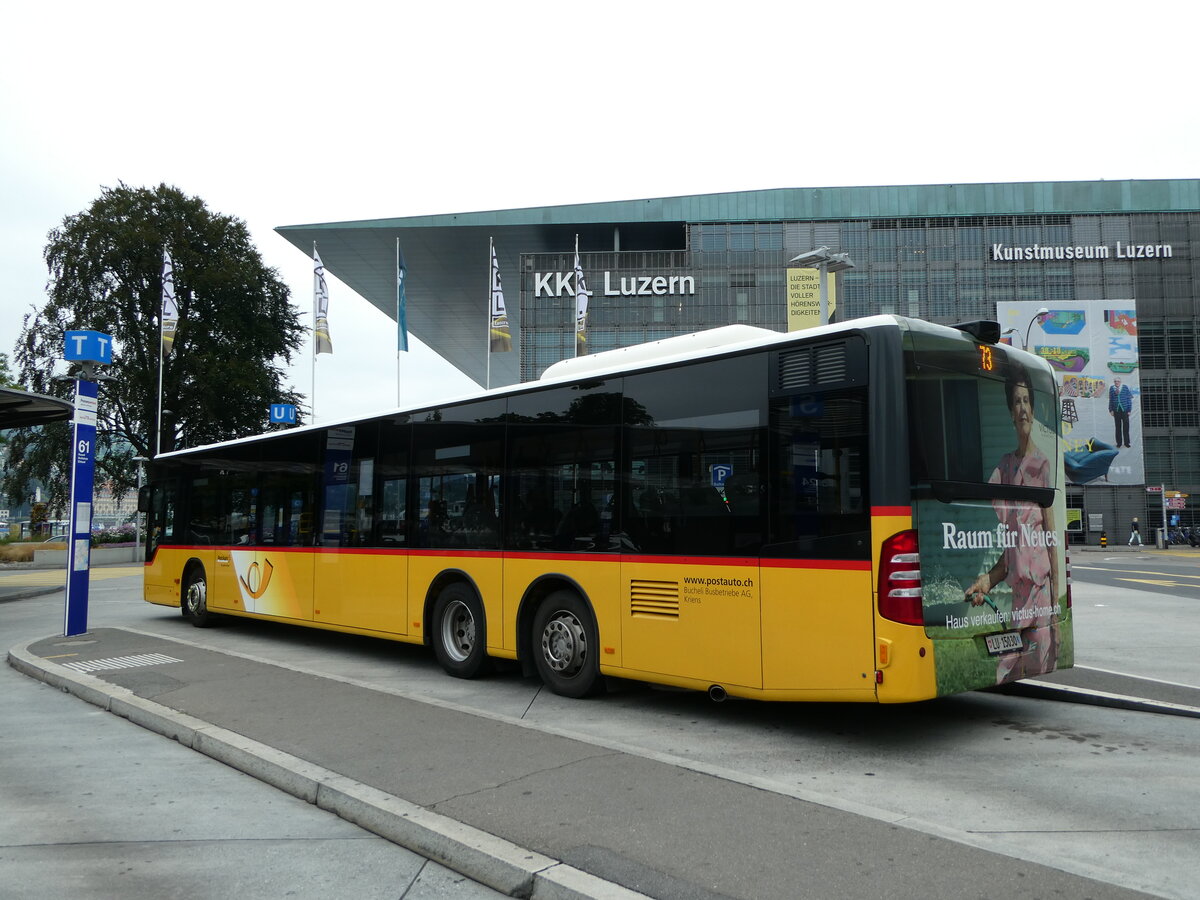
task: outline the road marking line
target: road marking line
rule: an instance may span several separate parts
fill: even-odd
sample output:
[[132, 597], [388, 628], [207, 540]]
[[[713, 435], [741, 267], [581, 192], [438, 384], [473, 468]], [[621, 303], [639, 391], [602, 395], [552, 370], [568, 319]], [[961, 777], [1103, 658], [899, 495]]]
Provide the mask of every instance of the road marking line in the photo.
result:
[[1173, 686], [1200, 690], [1200, 685], [1196, 685], [1166, 680], [1150, 676], [1138, 675], [1126, 672], [1122, 672], [1091, 666], [1084, 666], [1076, 665], [1073, 668], [1119, 676]]
[[1186, 587], [1191, 588], [1196, 587], [1200, 587], [1200, 585], [1157, 579], [1118, 578], [1114, 580], [1124, 581], [1132, 583], [1168, 587]]
[[151, 653], [84, 661], [61, 664], [66, 668], [82, 673], [86, 673], [94, 671], [120, 669], [178, 662], [183, 660], [158, 653]]
[[1072, 564], [1072, 570], [1080, 569], [1113, 573], [1152, 575], [1160, 575], [1169, 574], [1171, 578], [1194, 579], [1200, 579], [1200, 575], [1191, 575], [1184, 573], [1165, 573], [1161, 571], [1153, 571], [1120, 569], [1107, 567], [1087, 566], [1083, 566]]

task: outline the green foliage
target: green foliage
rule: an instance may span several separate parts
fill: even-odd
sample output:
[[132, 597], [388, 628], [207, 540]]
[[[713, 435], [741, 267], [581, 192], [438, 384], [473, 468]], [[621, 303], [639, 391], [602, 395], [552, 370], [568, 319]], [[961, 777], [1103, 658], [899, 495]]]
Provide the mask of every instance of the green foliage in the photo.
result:
[[[132, 188], [123, 185], [105, 189], [86, 211], [68, 217], [49, 234], [44, 253], [50, 276], [46, 305], [26, 315], [14, 356], [21, 382], [29, 391], [71, 398], [73, 382], [52, 379], [54, 362], [63, 356], [63, 331], [89, 328], [114, 336], [114, 364], [104, 371], [116, 379], [101, 384], [96, 480], [111, 480], [118, 497], [137, 484], [135, 456], [152, 457], [159, 444], [157, 433], [163, 251], [171, 253], [180, 319], [172, 351], [162, 371], [163, 425], [161, 451], [230, 439], [262, 431], [270, 403], [301, 403], [301, 396], [283, 388], [283, 368], [303, 343], [304, 329], [277, 272], [264, 264], [242, 220], [209, 211], [203, 202], [172, 187]], [[52, 508], [61, 508], [69, 488], [68, 427], [66, 423], [13, 431], [2, 487], [10, 497], [26, 496], [35, 478], [47, 487]]]
[[10, 362], [7, 354], [0, 352], [0, 387], [18, 387], [17, 383], [13, 379], [10, 367]]

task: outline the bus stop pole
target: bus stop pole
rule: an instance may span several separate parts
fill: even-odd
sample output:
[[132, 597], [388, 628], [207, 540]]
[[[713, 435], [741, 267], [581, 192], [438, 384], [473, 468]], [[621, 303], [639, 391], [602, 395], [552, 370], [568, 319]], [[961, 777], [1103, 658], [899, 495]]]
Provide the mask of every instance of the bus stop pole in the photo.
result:
[[76, 383], [75, 414], [73, 422], [71, 451], [72, 467], [67, 563], [64, 635], [69, 636], [84, 634], [87, 629], [91, 529], [98, 386], [95, 382], [79, 379]]
[[98, 366], [112, 363], [112, 339], [110, 335], [87, 330], [64, 332], [64, 359], [78, 364], [71, 446], [69, 451], [72, 463], [67, 553], [64, 619], [64, 636], [73, 636], [85, 633], [87, 629], [91, 529], [93, 505], [94, 469], [98, 415], [98, 381], [112, 379], [97, 374]]

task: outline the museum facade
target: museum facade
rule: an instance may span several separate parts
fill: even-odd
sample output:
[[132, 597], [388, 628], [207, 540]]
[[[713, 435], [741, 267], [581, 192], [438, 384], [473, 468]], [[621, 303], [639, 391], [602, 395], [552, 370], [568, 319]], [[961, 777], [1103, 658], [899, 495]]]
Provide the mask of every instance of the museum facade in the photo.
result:
[[[1200, 179], [784, 189], [282, 227], [277, 231], [308, 255], [316, 241], [326, 268], [383, 312], [396, 317], [396, 242], [405, 264], [408, 326], [411, 332], [479, 383], [496, 386], [535, 379], [552, 364], [576, 353], [577, 266], [588, 292], [586, 347], [596, 352], [739, 322], [782, 331], [789, 329], [789, 272], [794, 257], [821, 247], [848, 256], [854, 267], [831, 277], [836, 322], [888, 312], [948, 324], [976, 319], [1007, 320], [1010, 340], [1060, 363], [1083, 393], [1106, 391], [1119, 376], [1136, 387], [1131, 418], [1139, 464], [1122, 478], [1101, 479], [1070, 489], [1075, 527], [1094, 543], [1102, 532], [1123, 543], [1133, 514], [1154, 527], [1164, 520], [1194, 525], [1190, 496], [1165, 500], [1158, 487], [1200, 498], [1200, 363], [1196, 351], [1200, 324]], [[1070, 369], [1086, 351], [1072, 351], [1069, 324], [1087, 308], [1124, 329], [1099, 339], [1117, 348], [1109, 359], [1104, 346], [1092, 344], [1093, 361], [1109, 360], [1097, 377]], [[494, 242], [512, 336], [512, 352], [488, 354], [491, 248]], [[1107, 429], [1086, 438], [1112, 442]], [[1051, 317], [1027, 316], [1044, 308]]]

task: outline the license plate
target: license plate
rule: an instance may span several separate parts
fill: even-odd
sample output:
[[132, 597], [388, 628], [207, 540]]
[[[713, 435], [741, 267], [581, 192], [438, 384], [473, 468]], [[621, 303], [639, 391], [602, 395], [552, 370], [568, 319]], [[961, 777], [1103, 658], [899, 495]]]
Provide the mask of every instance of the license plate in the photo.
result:
[[1024, 648], [1020, 632], [1004, 632], [997, 634], [993, 634], [985, 636], [985, 645], [990, 655], [998, 655], [1013, 652], [1019, 652]]

